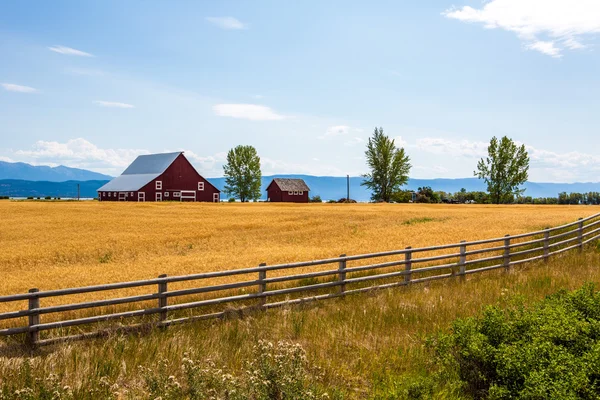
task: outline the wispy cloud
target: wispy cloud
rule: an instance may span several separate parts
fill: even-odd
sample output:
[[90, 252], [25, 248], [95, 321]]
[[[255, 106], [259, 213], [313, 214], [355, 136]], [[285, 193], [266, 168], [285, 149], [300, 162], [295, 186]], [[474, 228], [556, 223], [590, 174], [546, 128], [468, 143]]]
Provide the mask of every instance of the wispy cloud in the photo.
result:
[[467, 6], [447, 10], [443, 13], [446, 17], [465, 22], [482, 23], [486, 29], [502, 29], [516, 33], [519, 38], [524, 41], [524, 47], [556, 58], [560, 57], [565, 49], [574, 50], [587, 47], [582, 42], [583, 38], [600, 33], [600, 2], [593, 0], [489, 0], [480, 9]]
[[49, 50], [60, 54], [66, 55], [70, 55], [88, 57], [95, 57], [93, 54], [65, 46], [56, 45], [54, 46], [48, 47]]
[[213, 106], [213, 110], [217, 116], [229, 117], [256, 121], [267, 121], [282, 120], [286, 118], [286, 117], [277, 113], [269, 107], [261, 105], [251, 104], [218, 104]]
[[247, 28], [247, 24], [245, 24], [233, 17], [228, 16], [226, 17], [206, 17], [207, 21], [223, 29], [234, 30], [239, 30]]
[[1, 86], [7, 91], [23, 93], [34, 93], [38, 90], [32, 87], [14, 84], [8, 83], [1, 83], [0, 86]]
[[100, 106], [105, 107], [128, 109], [135, 108], [135, 106], [127, 103], [118, 102], [106, 101], [94, 101], [94, 103]]

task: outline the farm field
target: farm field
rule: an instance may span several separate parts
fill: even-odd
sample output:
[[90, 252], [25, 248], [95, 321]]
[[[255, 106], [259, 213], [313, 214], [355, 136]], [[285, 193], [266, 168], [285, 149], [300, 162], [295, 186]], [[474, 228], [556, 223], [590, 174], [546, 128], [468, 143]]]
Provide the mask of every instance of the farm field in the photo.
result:
[[[561, 289], [576, 289], [588, 281], [600, 285], [600, 254], [594, 243], [582, 253], [574, 252], [553, 257], [548, 264], [540, 262], [518, 266], [510, 275], [500, 271], [468, 276], [464, 282], [446, 280], [337, 299], [311, 305], [288, 307], [221, 321], [204, 321], [131, 335], [117, 334], [87, 341], [57, 344], [32, 351], [8, 343], [0, 344], [0, 391], [26, 387], [29, 378], [73, 389], [76, 398], [156, 398], [166, 394], [152, 392], [152, 379], [158, 379], [166, 387], [170, 379], [183, 382], [187, 379], [181, 365], [191, 359], [219, 376], [241, 376], [255, 358], [258, 343], [292, 343], [303, 347], [308, 365], [307, 381], [336, 399], [380, 399], [405, 398], [407, 386], [433, 371], [424, 344], [428, 336], [447, 329], [455, 318], [477, 315], [487, 304], [505, 305], [517, 300], [527, 305]], [[155, 277], [162, 273], [176, 275], [254, 266], [264, 261], [270, 264], [330, 257], [341, 253], [356, 254], [489, 238], [532, 231], [563, 224], [600, 212], [600, 207], [383, 204], [295, 204], [102, 204], [91, 202], [0, 202], [0, 215], [2, 219], [0, 263], [2, 294], [22, 292], [33, 286], [48, 289]], [[444, 398], [461, 398], [448, 394]]]
[[342, 253], [349, 255], [458, 242], [522, 233], [559, 225], [600, 212], [600, 207], [383, 204], [230, 204], [150, 203], [140, 204], [81, 202], [15, 202], [1, 201], [0, 206], [1, 231], [0, 273], [3, 277], [0, 295], [25, 292], [33, 286], [43, 290], [131, 280], [153, 278], [161, 274], [179, 275], [256, 266], [263, 261], [270, 264], [334, 257]]

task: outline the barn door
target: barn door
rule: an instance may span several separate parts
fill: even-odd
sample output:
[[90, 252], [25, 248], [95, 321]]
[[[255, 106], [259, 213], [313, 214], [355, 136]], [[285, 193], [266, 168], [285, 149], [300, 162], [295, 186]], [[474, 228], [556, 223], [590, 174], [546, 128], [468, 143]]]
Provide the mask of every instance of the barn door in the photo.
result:
[[144, 202], [145, 200], [145, 193], [143, 192], [138, 192], [138, 202]]
[[126, 197], [127, 193], [125, 192], [119, 192], [118, 197], [118, 201], [126, 201]]
[[156, 193], [156, 200], [157, 202], [162, 201], [162, 193]]
[[219, 202], [220, 198], [220, 197], [219, 193], [214, 193], [213, 196], [213, 202]]

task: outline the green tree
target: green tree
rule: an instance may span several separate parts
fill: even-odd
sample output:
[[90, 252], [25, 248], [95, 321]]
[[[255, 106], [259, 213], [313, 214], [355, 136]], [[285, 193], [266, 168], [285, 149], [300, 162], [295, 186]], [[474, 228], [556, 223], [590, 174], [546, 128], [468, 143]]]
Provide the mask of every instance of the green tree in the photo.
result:
[[491, 140], [488, 149], [488, 155], [486, 159], [481, 159], [477, 165], [477, 170], [473, 174], [481, 179], [484, 179], [487, 184], [492, 203], [498, 204], [506, 202], [512, 202], [515, 195], [522, 194], [525, 190], [518, 187], [528, 180], [529, 161], [529, 157], [524, 145], [517, 146], [512, 139], [505, 136], [499, 141], [495, 136]]
[[259, 199], [261, 195], [261, 179], [260, 158], [257, 153], [256, 149], [252, 146], [246, 146], [240, 145], [228, 151], [227, 158], [227, 163], [223, 166], [226, 184], [224, 189], [226, 193], [240, 199], [241, 202]]
[[385, 135], [382, 128], [375, 128], [372, 138], [368, 139], [367, 149], [365, 152], [367, 162], [370, 172], [363, 175], [364, 181], [360, 184], [367, 187], [372, 191], [371, 199], [375, 201], [384, 201], [389, 202], [393, 194], [400, 190], [401, 186], [407, 183], [408, 179], [408, 175], [411, 167], [410, 159], [405, 153], [404, 149], [396, 147], [394, 140]]

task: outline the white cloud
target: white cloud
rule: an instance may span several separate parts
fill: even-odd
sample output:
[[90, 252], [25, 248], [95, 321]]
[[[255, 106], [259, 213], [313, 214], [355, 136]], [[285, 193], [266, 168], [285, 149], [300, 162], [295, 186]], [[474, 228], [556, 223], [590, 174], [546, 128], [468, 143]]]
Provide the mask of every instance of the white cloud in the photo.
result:
[[206, 177], [218, 177], [223, 175], [223, 166], [226, 162], [227, 152], [220, 152], [213, 155], [206, 156], [202, 156], [198, 155], [192, 151], [185, 150], [184, 154], [197, 169], [200, 174]]
[[68, 47], [64, 46], [56, 45], [55, 46], [49, 47], [47, 48], [51, 51], [61, 54], [66, 55], [70, 55], [88, 57], [94, 57], [94, 55], [83, 51]]
[[30, 162], [56, 165], [57, 164], [64, 164], [71, 167], [83, 168], [111, 174], [118, 174], [134, 160], [139, 154], [148, 154], [149, 152], [143, 149], [103, 149], [82, 138], [76, 138], [63, 143], [52, 141], [37, 141], [33, 146], [31, 150], [18, 150], [14, 154], [20, 158]]
[[237, 19], [233, 17], [206, 17], [207, 21], [223, 29], [234, 30], [246, 29], [248, 26]]
[[0, 161], [7, 162], [14, 162], [14, 160], [8, 157], [2, 156], [0, 156]]
[[392, 139], [394, 139], [394, 143], [396, 146], [397, 147], [404, 147], [408, 144], [407, 143], [402, 137], [403, 136], [397, 136]]
[[535, 41], [537, 42], [530, 43], [526, 45], [527, 49], [535, 50], [547, 55], [557, 58], [563, 57], [560, 53], [560, 48], [556, 47], [554, 41]]
[[212, 107], [216, 115], [220, 116], [244, 119], [255, 121], [265, 121], [282, 120], [286, 118], [285, 116], [278, 114], [270, 108], [265, 106], [252, 104], [218, 104]]
[[102, 101], [94, 101], [94, 103], [102, 107], [122, 108], [125, 109], [135, 108], [135, 106], [130, 104], [120, 102]]
[[553, 57], [560, 57], [564, 49], [574, 50], [586, 47], [581, 41], [586, 37], [600, 33], [600, 2], [595, 0], [490, 0], [479, 9], [466, 6], [447, 10], [443, 13], [446, 17], [466, 22], [482, 23], [486, 29], [502, 29], [516, 33], [519, 38], [525, 42], [525, 48], [538, 51]]
[[[600, 155], [577, 152], [570, 152], [560, 153], [546, 150], [526, 145], [530, 160], [530, 180], [540, 182], [570, 182], [577, 180], [597, 181], [600, 174]], [[448, 156], [457, 161], [457, 157], [472, 159], [472, 168], [475, 168], [477, 159], [486, 157], [489, 143], [480, 141], [460, 140], [454, 140], [426, 137], [417, 140], [410, 148], [432, 154], [440, 157]], [[425, 169], [416, 166], [415, 169], [425, 171]], [[441, 174], [448, 172], [438, 169]]]
[[2, 83], [0, 84], [5, 90], [9, 91], [23, 93], [33, 93], [37, 92], [37, 89], [31, 87], [8, 83]]

